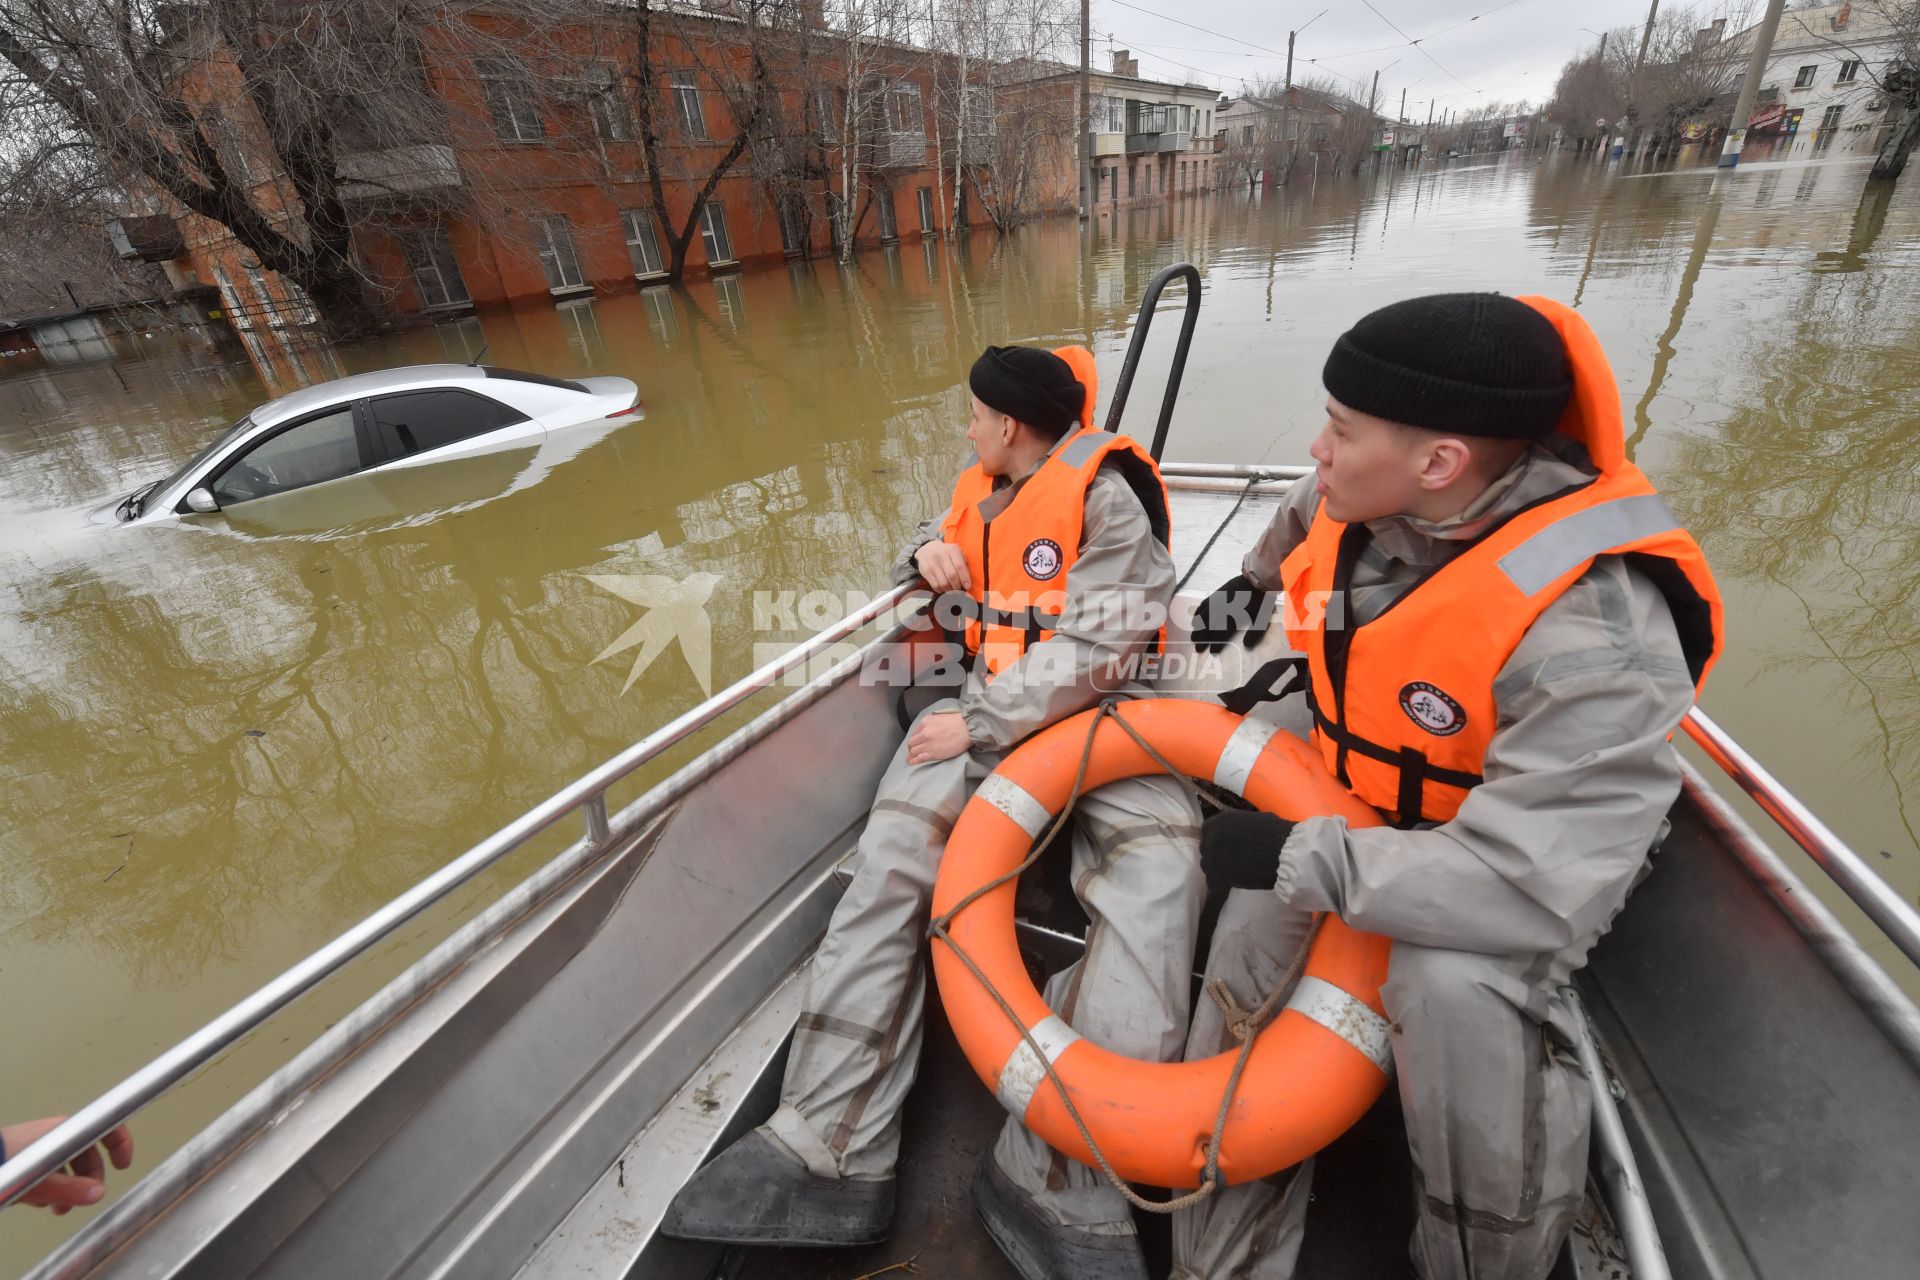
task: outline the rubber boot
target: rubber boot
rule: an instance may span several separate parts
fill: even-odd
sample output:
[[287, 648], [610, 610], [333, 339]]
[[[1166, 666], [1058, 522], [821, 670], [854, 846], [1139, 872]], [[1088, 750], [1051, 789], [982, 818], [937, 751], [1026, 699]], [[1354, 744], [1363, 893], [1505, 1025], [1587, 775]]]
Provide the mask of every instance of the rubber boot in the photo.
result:
[[1025, 1280], [1148, 1280], [1148, 1270], [1135, 1234], [1098, 1234], [1051, 1221], [1035, 1208], [1027, 1195], [1004, 1174], [991, 1156], [983, 1160], [971, 1187], [975, 1207], [990, 1236]]
[[802, 1160], [765, 1131], [756, 1128], [695, 1173], [670, 1204], [661, 1225], [661, 1234], [680, 1239], [719, 1243], [816, 1247], [843, 1247], [877, 1243], [889, 1237], [895, 1204], [895, 1180], [857, 1180], [822, 1177], [810, 1172]]

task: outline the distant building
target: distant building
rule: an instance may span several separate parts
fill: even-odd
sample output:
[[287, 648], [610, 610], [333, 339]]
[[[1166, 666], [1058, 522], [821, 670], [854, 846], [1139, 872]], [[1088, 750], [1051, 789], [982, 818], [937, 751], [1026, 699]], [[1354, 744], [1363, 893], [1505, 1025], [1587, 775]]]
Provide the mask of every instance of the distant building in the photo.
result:
[[[1089, 121], [1095, 191], [1089, 212], [1093, 213], [1205, 192], [1211, 188], [1215, 165], [1213, 137], [1219, 94], [1203, 86], [1146, 80], [1138, 76], [1138, 62], [1125, 50], [1115, 50], [1110, 71], [1091, 73]], [[1060, 74], [1077, 78], [1077, 68]]]
[[1220, 186], [1279, 182], [1291, 156], [1303, 164], [1309, 156], [1318, 156], [1322, 165], [1336, 169], [1357, 163], [1374, 142], [1365, 105], [1298, 85], [1270, 97], [1222, 98], [1214, 142]]
[[[1782, 15], [1749, 122], [1749, 138], [1785, 138], [1798, 149], [1844, 152], [1876, 152], [1896, 114], [1876, 82], [1901, 55], [1902, 33], [1881, 6], [1843, 3], [1790, 10]], [[1726, 61], [1743, 70], [1752, 53], [1755, 28], [1748, 28], [1721, 42]], [[1715, 27], [1703, 30], [1695, 48], [1711, 46]], [[1723, 114], [1734, 106], [1730, 93], [1720, 105]]]

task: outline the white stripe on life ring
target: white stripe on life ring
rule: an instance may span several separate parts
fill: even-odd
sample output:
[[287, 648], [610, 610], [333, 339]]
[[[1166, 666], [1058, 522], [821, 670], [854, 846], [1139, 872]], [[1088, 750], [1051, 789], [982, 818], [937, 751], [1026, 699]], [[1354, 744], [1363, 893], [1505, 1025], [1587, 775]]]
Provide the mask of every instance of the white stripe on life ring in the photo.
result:
[[1215, 767], [1213, 782], [1237, 795], [1242, 795], [1261, 752], [1278, 730], [1278, 725], [1270, 721], [1249, 716], [1241, 721], [1228, 740]]
[[1041, 802], [1016, 783], [996, 772], [988, 776], [975, 791], [975, 798], [982, 800], [1004, 814], [1032, 838], [1037, 838], [1051, 822], [1053, 817]]
[[[1004, 1108], [1014, 1117], [1023, 1118], [1039, 1085], [1046, 1079], [1046, 1071], [1041, 1058], [1023, 1037], [1017, 1044], [1000, 1071], [996, 1085], [996, 1094]], [[1029, 1030], [1032, 1041], [1040, 1047], [1047, 1063], [1057, 1062], [1063, 1052], [1082, 1037], [1056, 1015], [1050, 1014]]]
[[1382, 1072], [1391, 1073], [1392, 1057], [1388, 1021], [1359, 999], [1337, 986], [1317, 977], [1303, 976], [1285, 1007], [1304, 1015], [1340, 1037], [1373, 1062]]

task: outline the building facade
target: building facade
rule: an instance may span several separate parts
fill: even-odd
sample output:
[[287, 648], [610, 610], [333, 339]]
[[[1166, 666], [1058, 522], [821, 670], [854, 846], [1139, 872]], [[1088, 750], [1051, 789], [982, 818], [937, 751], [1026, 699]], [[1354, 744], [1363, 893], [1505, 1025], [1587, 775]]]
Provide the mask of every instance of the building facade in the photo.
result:
[[1153, 204], [1209, 190], [1214, 182], [1215, 155], [1212, 141], [1219, 98], [1216, 92], [1202, 86], [1152, 81], [1139, 78], [1137, 61], [1125, 50], [1114, 51], [1112, 71], [1090, 74], [1089, 127], [1093, 189], [1088, 212], [1091, 216], [1141, 204]]
[[[834, 254], [848, 222], [856, 249], [942, 234], [954, 227], [1006, 220], [1073, 207], [1070, 123], [1059, 147], [1021, 147], [1020, 208], [1004, 208], [1010, 183], [996, 183], [995, 120], [940, 54], [869, 41], [853, 56], [835, 34], [818, 27], [749, 49], [740, 24], [721, 16], [673, 12], [658, 16], [651, 40], [656, 175], [648, 172], [631, 24], [543, 33], [540, 55], [504, 56], [510, 31], [479, 58], [457, 32], [424, 32], [420, 68], [445, 124], [415, 142], [344, 154], [338, 168], [340, 198], [354, 219], [353, 254], [393, 315], [434, 315], [488, 304], [575, 297], [660, 284], [670, 277], [673, 235], [688, 233], [685, 274], [722, 273], [750, 261]], [[171, 217], [180, 234], [123, 245], [123, 256], [162, 263], [176, 289], [217, 289], [220, 309], [241, 336], [313, 324], [316, 310], [294, 283], [265, 268], [224, 226], [156, 199], [134, 213]], [[245, 172], [255, 206], [272, 212], [282, 199], [265, 128], [242, 128], [236, 133], [232, 165]], [[701, 203], [697, 198], [742, 133], [735, 111], [754, 84], [763, 70], [774, 102]], [[220, 79], [231, 67], [214, 58], [198, 69], [208, 99], [245, 100]], [[1029, 93], [997, 96], [1035, 115]], [[667, 210], [664, 227], [656, 209], [655, 179]]]
[[[1907, 37], [1880, 5], [1844, 3], [1790, 10], [1782, 15], [1749, 123], [1748, 141], [1776, 138], [1793, 151], [1872, 153], [1878, 149], [1898, 112], [1878, 85], [1890, 67], [1912, 51], [1902, 49]], [[1747, 29], [1724, 42], [1726, 60], [1743, 73], [1753, 47], [1754, 29]]]

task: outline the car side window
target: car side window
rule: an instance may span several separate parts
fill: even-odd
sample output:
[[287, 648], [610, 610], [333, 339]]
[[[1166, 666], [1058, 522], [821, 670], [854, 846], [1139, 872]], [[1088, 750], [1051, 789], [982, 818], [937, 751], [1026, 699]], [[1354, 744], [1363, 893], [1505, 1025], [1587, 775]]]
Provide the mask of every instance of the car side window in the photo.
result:
[[430, 390], [402, 393], [374, 399], [369, 406], [374, 428], [386, 458], [394, 459], [450, 445], [475, 436], [527, 420], [526, 415], [488, 397], [458, 390]]
[[343, 407], [275, 434], [229, 462], [209, 487], [218, 502], [225, 506], [350, 475], [361, 469], [361, 460], [351, 405]]

